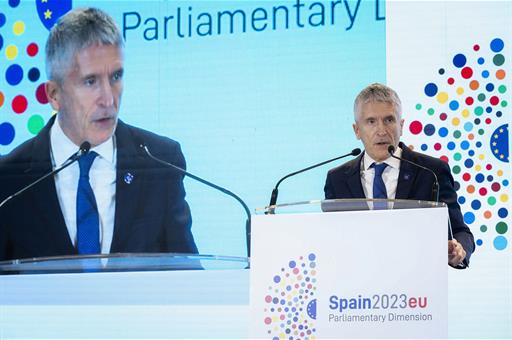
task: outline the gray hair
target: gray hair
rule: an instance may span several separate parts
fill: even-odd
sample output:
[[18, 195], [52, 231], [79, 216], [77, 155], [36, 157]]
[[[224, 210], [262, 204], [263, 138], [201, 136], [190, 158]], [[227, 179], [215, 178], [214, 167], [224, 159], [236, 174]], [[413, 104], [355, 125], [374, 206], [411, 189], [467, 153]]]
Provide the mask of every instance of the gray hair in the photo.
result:
[[67, 74], [73, 65], [74, 61], [74, 57], [76, 53], [95, 44], [102, 45], [112, 45], [123, 49], [124, 43], [120, 31], [112, 18], [103, 11], [96, 8], [79, 8], [71, 11], [60, 18], [50, 32], [46, 45], [46, 70], [48, 79], [61, 84]]
[[361, 105], [371, 102], [376, 102], [387, 103], [392, 104], [395, 109], [395, 113], [397, 114], [399, 119], [401, 117], [402, 111], [401, 101], [398, 95], [394, 90], [387, 86], [379, 83], [373, 83], [365, 88], [359, 93], [354, 102], [354, 118], [356, 121], [360, 111]]

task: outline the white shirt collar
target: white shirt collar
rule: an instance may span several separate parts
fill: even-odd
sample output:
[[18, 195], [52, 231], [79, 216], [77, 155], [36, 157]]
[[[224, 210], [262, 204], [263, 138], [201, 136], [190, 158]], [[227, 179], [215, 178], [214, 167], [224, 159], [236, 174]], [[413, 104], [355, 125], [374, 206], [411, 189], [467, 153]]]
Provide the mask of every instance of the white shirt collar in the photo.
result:
[[[368, 170], [374, 162], [375, 163], [385, 163], [390, 167], [394, 168], [398, 170], [400, 169], [400, 160], [397, 159], [390, 156], [385, 160], [382, 162], [377, 162], [366, 152], [365, 151], [363, 158], [362, 170]], [[399, 147], [397, 147], [394, 153], [395, 156], [401, 158], [402, 153], [402, 149]]]
[[[78, 146], [73, 143], [65, 134], [61, 128], [59, 120], [57, 115], [56, 120], [51, 129], [50, 136], [51, 148], [54, 164], [54, 166], [59, 166], [65, 162], [68, 158], [78, 150]], [[112, 136], [103, 143], [95, 147], [91, 148], [91, 151], [97, 152], [99, 156], [110, 163], [114, 163], [114, 137]]]

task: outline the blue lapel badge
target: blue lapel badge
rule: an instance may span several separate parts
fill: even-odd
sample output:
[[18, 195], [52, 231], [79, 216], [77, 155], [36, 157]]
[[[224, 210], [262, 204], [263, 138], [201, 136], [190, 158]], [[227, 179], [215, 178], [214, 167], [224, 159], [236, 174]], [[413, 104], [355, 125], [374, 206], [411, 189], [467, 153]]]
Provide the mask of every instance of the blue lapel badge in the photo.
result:
[[125, 174], [124, 179], [125, 183], [127, 184], [131, 184], [132, 180], [133, 182], [134, 176], [130, 173], [129, 172]]

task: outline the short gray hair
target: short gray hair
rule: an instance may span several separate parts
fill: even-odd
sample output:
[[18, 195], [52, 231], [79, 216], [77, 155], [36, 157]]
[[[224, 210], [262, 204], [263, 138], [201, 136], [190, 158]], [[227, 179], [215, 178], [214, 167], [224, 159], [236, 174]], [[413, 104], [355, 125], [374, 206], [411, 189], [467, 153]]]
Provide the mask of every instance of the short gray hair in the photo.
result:
[[387, 86], [379, 83], [373, 83], [365, 88], [359, 93], [354, 102], [354, 118], [356, 121], [360, 109], [362, 105], [371, 102], [376, 102], [387, 103], [392, 104], [395, 109], [395, 113], [397, 113], [399, 118], [401, 117], [402, 111], [401, 101], [398, 95], [394, 90]]
[[60, 18], [50, 32], [46, 45], [46, 70], [48, 79], [61, 84], [74, 62], [74, 57], [76, 53], [95, 44], [102, 45], [112, 45], [124, 49], [124, 44], [123, 39], [119, 30], [113, 19], [105, 12], [96, 8], [79, 8], [71, 11]]

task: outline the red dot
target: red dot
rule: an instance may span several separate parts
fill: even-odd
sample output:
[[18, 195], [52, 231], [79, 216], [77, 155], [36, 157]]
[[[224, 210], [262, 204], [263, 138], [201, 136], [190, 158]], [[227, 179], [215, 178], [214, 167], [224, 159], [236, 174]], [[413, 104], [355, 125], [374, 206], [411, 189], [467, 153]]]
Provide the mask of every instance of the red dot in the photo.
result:
[[453, 83], [454, 85], [454, 78], [451, 78], [451, 77], [447, 79], [448, 84], [452, 85]]
[[440, 119], [443, 121], [445, 121], [447, 118], [447, 114], [445, 113], [441, 113], [440, 115]]
[[271, 323], [272, 321], [273, 320], [269, 317], [266, 317], [264, 320], [265, 324], [267, 324], [267, 325]]
[[268, 294], [265, 298], [265, 300], [268, 304], [269, 303], [272, 301], [272, 297], [269, 295]]
[[439, 143], [435, 143], [434, 145], [434, 149], [437, 151], [439, 151], [441, 148], [441, 144]]
[[472, 105], [474, 103], [474, 99], [472, 97], [468, 97], [465, 99], [465, 103], [468, 105]]
[[473, 47], [474, 51], [479, 51], [480, 47], [478, 44], [475, 44]]
[[485, 188], [481, 188], [480, 187], [479, 192], [481, 196], [485, 196], [487, 193], [487, 189]]
[[473, 74], [473, 72], [471, 68], [469, 67], [464, 67], [461, 71], [461, 76], [465, 79], [470, 79]]
[[498, 182], [494, 182], [493, 184], [492, 182], [491, 189], [495, 192], [499, 191], [501, 187], [499, 183]]
[[38, 52], [38, 45], [35, 43], [30, 43], [27, 47], [27, 53], [30, 57], [34, 57]]
[[443, 155], [443, 156], [440, 157], [440, 159], [446, 163], [449, 163], [449, 161], [448, 157]]
[[412, 121], [409, 127], [411, 133], [416, 135], [420, 133], [422, 130], [423, 129], [422, 124], [420, 121]]
[[491, 124], [492, 120], [490, 118], [486, 118], [485, 123], [487, 124]]
[[493, 105], [497, 105], [499, 102], [499, 98], [496, 96], [492, 96], [490, 99], [490, 103]]
[[22, 95], [19, 95], [15, 97], [12, 102], [12, 108], [15, 113], [20, 114], [24, 112], [27, 108], [28, 103], [26, 98]]
[[42, 104], [47, 104], [48, 102], [47, 94], [46, 93], [44, 83], [43, 83], [39, 85], [36, 90], [36, 100]]
[[464, 181], [469, 181], [471, 179], [471, 175], [468, 173], [464, 173], [462, 177]]
[[491, 170], [492, 169], [492, 165], [491, 164], [487, 164], [486, 167], [487, 170]]

